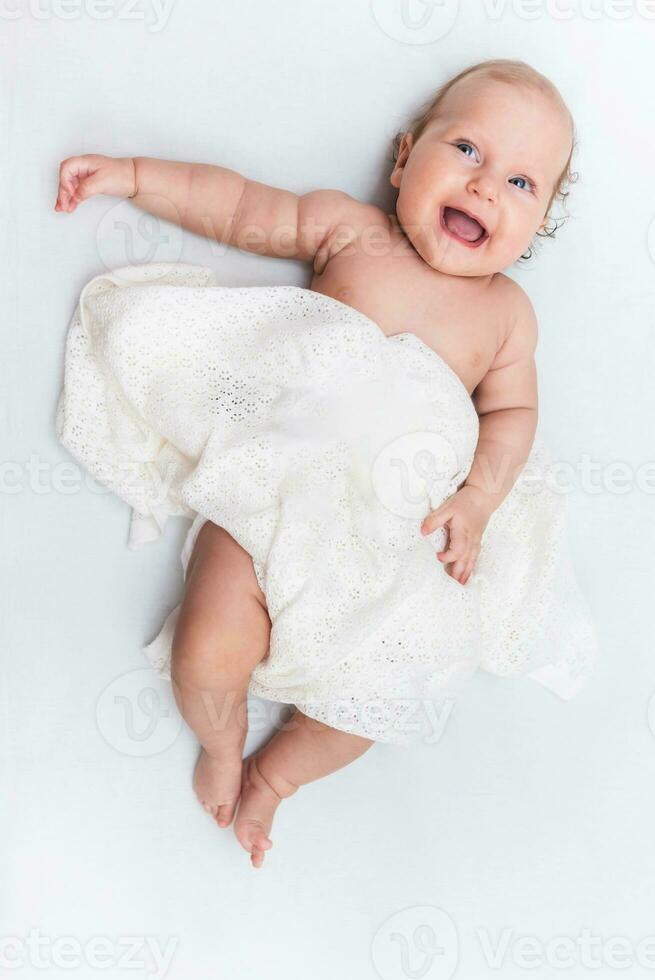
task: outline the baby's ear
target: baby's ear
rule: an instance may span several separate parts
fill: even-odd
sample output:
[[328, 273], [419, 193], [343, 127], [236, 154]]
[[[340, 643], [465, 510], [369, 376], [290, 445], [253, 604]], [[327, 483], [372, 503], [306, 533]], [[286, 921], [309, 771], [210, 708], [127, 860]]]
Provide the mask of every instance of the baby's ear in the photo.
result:
[[400, 178], [413, 144], [413, 134], [409, 132], [404, 134], [399, 145], [398, 154], [394, 167], [390, 176], [390, 181], [393, 186], [397, 188], [400, 186]]
[[399, 149], [399, 156], [403, 156], [405, 161], [413, 146], [414, 136], [412, 132], [407, 132], [403, 134]]

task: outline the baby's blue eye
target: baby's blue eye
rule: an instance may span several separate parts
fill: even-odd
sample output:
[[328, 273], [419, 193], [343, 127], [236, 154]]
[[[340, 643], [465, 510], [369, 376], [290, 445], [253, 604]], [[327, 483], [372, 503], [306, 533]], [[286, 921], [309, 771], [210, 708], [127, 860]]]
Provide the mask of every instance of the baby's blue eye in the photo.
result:
[[[465, 142], [461, 142], [457, 144], [456, 144], [458, 149], [460, 149], [464, 147], [472, 151], [473, 155], [475, 155], [475, 151], [473, 147], [469, 144]], [[466, 155], [471, 155], [466, 153], [466, 150], [462, 150], [465, 154]]]
[[510, 178], [510, 182], [516, 182], [518, 181], [523, 183], [515, 183], [515, 185], [521, 189], [530, 189], [531, 185], [527, 178], [522, 177], [518, 177]]

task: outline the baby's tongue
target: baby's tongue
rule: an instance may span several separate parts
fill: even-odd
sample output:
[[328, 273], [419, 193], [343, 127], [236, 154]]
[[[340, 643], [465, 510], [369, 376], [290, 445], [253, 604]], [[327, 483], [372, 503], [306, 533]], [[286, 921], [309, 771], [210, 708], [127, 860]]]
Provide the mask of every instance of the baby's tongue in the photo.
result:
[[444, 221], [449, 230], [453, 231], [457, 235], [463, 239], [470, 242], [476, 241], [483, 233], [483, 228], [478, 222], [461, 211], [448, 207], [444, 207]]

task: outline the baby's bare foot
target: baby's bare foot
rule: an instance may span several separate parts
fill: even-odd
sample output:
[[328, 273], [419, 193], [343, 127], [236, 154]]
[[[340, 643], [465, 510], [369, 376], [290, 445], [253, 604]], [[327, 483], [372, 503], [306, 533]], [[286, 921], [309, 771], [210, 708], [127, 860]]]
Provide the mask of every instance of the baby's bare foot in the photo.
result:
[[210, 756], [203, 747], [199, 756], [194, 773], [193, 788], [201, 804], [208, 813], [213, 816], [221, 827], [227, 827], [232, 821], [241, 790], [242, 764], [241, 752], [236, 749], [230, 752], [226, 751], [219, 756]]
[[283, 778], [266, 778], [261, 771], [261, 753], [257, 752], [243, 762], [243, 768], [241, 794], [238, 811], [234, 826], [234, 832], [242, 846], [251, 854], [251, 862], [254, 867], [261, 867], [265, 853], [273, 844], [268, 835], [271, 829], [274, 814], [282, 799], [291, 795], [298, 789]]

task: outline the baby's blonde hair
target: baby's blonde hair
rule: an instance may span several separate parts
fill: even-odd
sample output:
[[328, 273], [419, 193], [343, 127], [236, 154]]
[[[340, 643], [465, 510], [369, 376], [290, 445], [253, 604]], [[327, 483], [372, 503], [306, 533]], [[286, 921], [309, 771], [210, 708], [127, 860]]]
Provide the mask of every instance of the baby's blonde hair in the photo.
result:
[[[566, 221], [568, 216], [555, 218], [550, 215], [550, 210], [555, 200], [564, 205], [570, 192], [569, 187], [579, 176], [571, 170], [573, 153], [577, 143], [573, 118], [558, 89], [548, 78], [523, 61], [507, 59], [492, 59], [475, 64], [464, 70], [443, 84], [423, 105], [406, 130], [397, 133], [393, 140], [392, 149], [392, 157], [394, 164], [398, 157], [401, 141], [404, 133], [411, 133], [415, 142], [419, 139], [429, 123], [436, 115], [447, 93], [461, 80], [473, 74], [482, 73], [495, 80], [528, 86], [550, 95], [565, 113], [570, 121], [572, 140], [571, 150], [565, 165], [557, 180], [545, 213], [548, 220], [543, 230], [536, 231], [539, 237], [554, 237], [557, 230]], [[520, 258], [530, 258], [534, 250], [530, 246], [528, 252]]]

